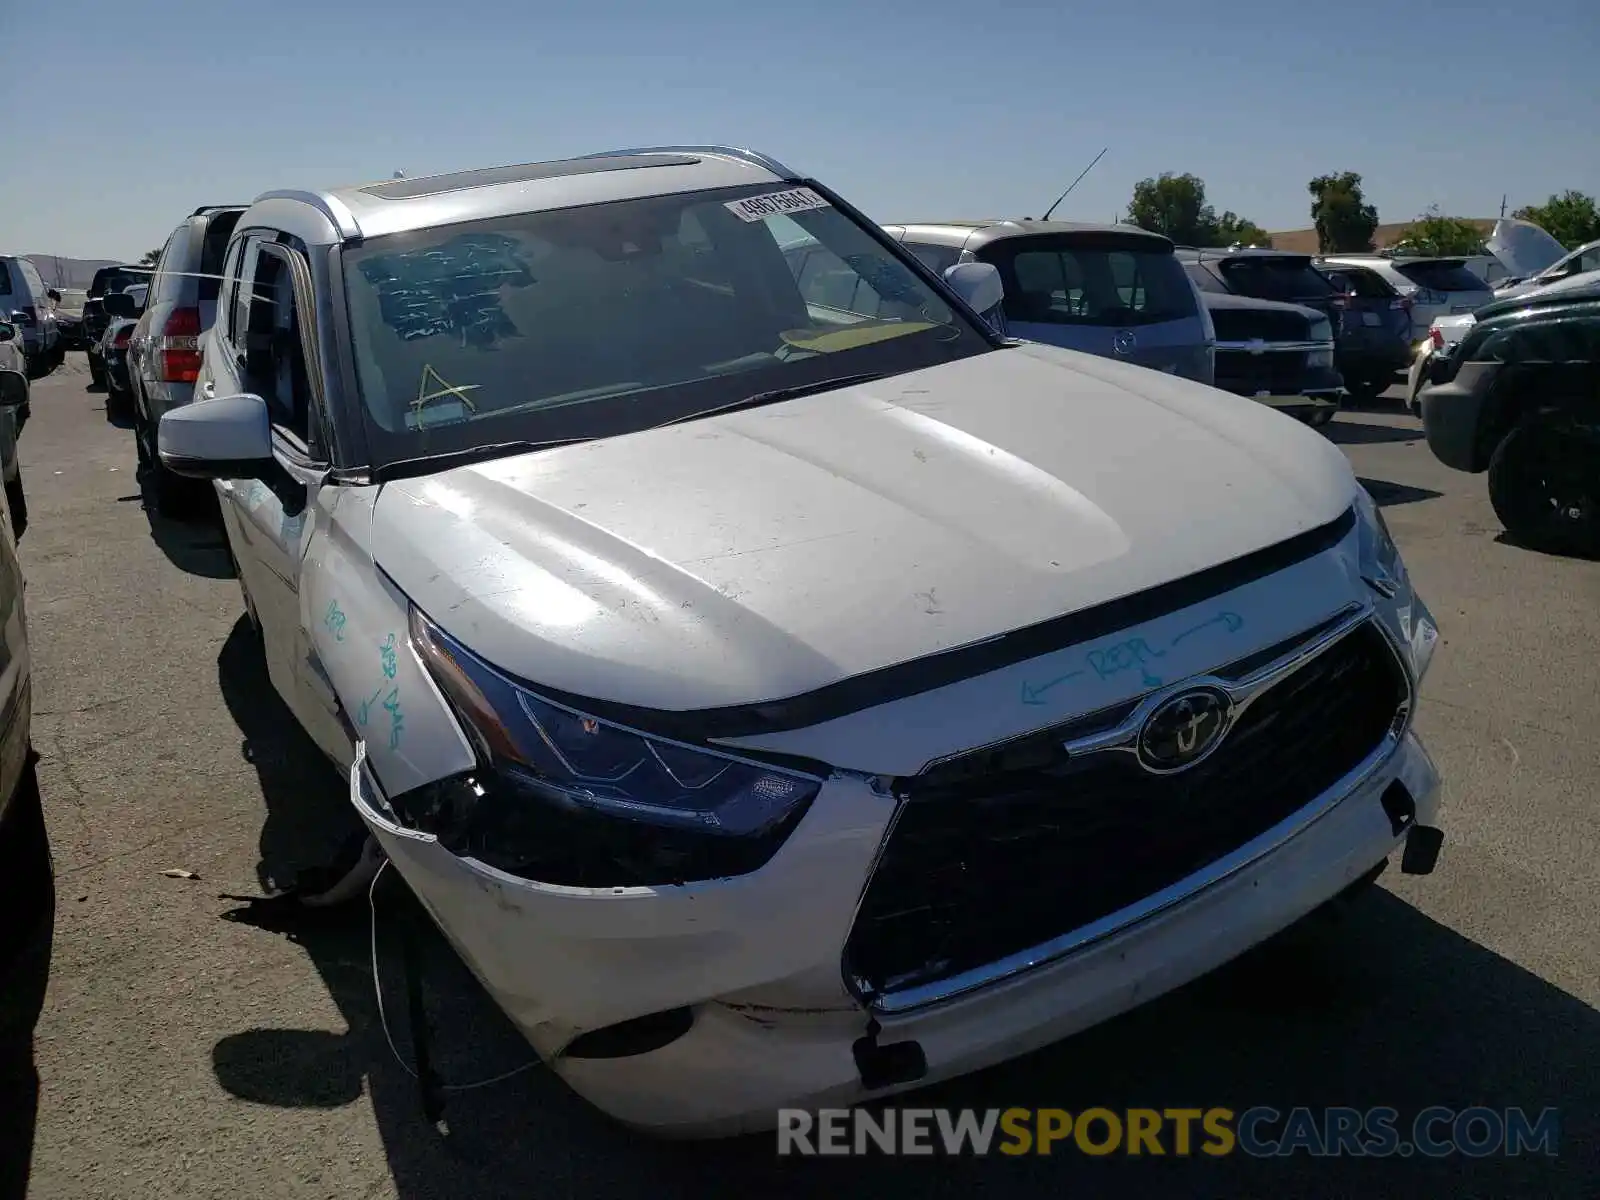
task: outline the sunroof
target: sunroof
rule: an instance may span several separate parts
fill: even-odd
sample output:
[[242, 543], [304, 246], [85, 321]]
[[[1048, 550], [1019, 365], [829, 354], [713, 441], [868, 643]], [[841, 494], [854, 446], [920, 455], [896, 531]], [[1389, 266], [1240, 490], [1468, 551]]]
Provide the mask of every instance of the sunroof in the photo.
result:
[[434, 176], [381, 182], [360, 189], [363, 193], [382, 199], [409, 199], [473, 188], [608, 171], [671, 166], [694, 165], [702, 160], [695, 156], [671, 154], [648, 154], [572, 159], [489, 168]]

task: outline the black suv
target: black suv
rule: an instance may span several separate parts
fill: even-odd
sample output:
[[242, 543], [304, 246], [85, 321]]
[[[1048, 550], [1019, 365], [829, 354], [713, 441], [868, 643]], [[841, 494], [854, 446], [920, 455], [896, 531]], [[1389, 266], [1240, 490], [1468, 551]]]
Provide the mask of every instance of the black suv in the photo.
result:
[[1453, 350], [1435, 355], [1420, 400], [1427, 441], [1436, 458], [1451, 468], [1474, 473], [1487, 471], [1490, 501], [1508, 532], [1528, 546], [1552, 552], [1600, 556], [1600, 280], [1572, 286], [1561, 283], [1542, 290], [1495, 301], [1475, 311], [1475, 323]]
[[97, 386], [105, 386], [107, 382], [105, 367], [98, 354], [98, 345], [110, 319], [104, 308], [104, 298], [107, 293], [119, 292], [134, 284], [148, 283], [153, 273], [152, 268], [133, 265], [119, 265], [99, 269], [95, 274], [87, 293], [81, 316], [81, 331], [86, 344], [92, 383]]
[[[1270, 251], [1179, 248], [1176, 253], [1208, 310], [1216, 335], [1215, 387], [1262, 400], [1313, 425], [1325, 425], [1338, 410], [1345, 387], [1335, 364], [1335, 336], [1342, 299], [1328, 280], [1310, 268], [1308, 256], [1285, 256]], [[1304, 289], [1295, 281], [1270, 275], [1284, 258], [1298, 258], [1321, 285], [1323, 295], [1290, 302], [1285, 296], [1261, 296], [1257, 292], [1273, 290], [1296, 296]]]

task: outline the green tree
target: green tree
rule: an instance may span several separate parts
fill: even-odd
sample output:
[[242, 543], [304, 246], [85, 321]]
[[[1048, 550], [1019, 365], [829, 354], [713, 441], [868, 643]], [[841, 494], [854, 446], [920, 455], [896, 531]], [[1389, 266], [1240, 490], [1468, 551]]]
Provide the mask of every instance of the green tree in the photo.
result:
[[1176, 175], [1168, 171], [1156, 179], [1146, 178], [1135, 185], [1128, 212], [1128, 221], [1142, 228], [1163, 234], [1179, 244], [1206, 245], [1214, 226], [1214, 218], [1205, 202], [1205, 182], [1191, 174]]
[[1408, 253], [1432, 256], [1473, 256], [1485, 253], [1483, 233], [1469, 221], [1441, 215], [1439, 207], [1434, 205], [1413, 223], [1399, 242], [1390, 248]]
[[160, 248], [152, 250], [146, 251], [139, 261], [139, 265], [153, 267], [159, 261], [162, 251]]
[[1361, 174], [1347, 171], [1340, 174], [1319, 176], [1308, 182], [1308, 192], [1312, 195], [1311, 216], [1317, 231], [1320, 250], [1324, 253], [1347, 253], [1371, 250], [1373, 234], [1378, 224], [1378, 215], [1375, 207], [1364, 202]]
[[1544, 204], [1519, 208], [1512, 215], [1519, 219], [1530, 221], [1538, 225], [1569, 249], [1574, 249], [1586, 243], [1600, 238], [1600, 213], [1594, 198], [1582, 192], [1567, 190], [1562, 195], [1551, 195]]
[[1135, 185], [1126, 220], [1142, 228], [1163, 234], [1179, 244], [1201, 247], [1225, 246], [1236, 243], [1270, 245], [1266, 232], [1252, 222], [1227, 210], [1220, 218], [1206, 201], [1205, 183], [1195, 175], [1166, 172], [1157, 178], [1146, 178]]
[[1238, 216], [1231, 211], [1225, 211], [1216, 219], [1215, 226], [1217, 240], [1216, 244], [1226, 246], [1236, 244], [1261, 248], [1272, 248], [1271, 236], [1263, 229], [1250, 220]]

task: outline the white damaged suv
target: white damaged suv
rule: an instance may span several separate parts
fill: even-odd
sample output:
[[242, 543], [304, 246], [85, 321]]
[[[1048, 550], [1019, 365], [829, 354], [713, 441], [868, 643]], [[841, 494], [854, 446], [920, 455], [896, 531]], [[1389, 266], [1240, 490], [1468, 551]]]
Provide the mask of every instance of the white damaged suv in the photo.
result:
[[[1005, 341], [975, 316], [1000, 299], [994, 268], [973, 262], [936, 276], [825, 186], [748, 151], [677, 146], [258, 199], [238, 221], [194, 404], [163, 415], [157, 445], [168, 469], [216, 481], [248, 608], [261, 628], [273, 684], [335, 764], [375, 838], [481, 981], [555, 1071], [608, 1114], [667, 1134], [712, 1135], [772, 1126], [778, 1107], [849, 1103], [977, 1069], [1061, 1038], [1197, 977], [1374, 875], [1397, 850], [1404, 870], [1426, 874], [1438, 854], [1438, 775], [1412, 730], [1418, 687], [1438, 636], [1378, 512], [1335, 446], [1291, 419], [1195, 382], [1062, 349]], [[781, 247], [815, 241], [797, 276]]]

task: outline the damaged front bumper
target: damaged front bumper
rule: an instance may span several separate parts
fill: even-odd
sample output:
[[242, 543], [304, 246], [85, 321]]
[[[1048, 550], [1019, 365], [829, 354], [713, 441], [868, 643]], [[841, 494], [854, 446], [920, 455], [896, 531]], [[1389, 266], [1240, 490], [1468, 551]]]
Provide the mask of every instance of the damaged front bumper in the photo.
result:
[[432, 836], [399, 826], [359, 750], [349, 778], [352, 801], [395, 864], [475, 974], [551, 1067], [587, 1099], [618, 1120], [668, 1136], [720, 1136], [771, 1128], [779, 1107], [841, 1106], [981, 1069], [1092, 1026], [1204, 974], [1304, 916], [1364, 877], [1403, 845], [1409, 872], [1431, 871], [1437, 848], [1438, 773], [1415, 734], [1409, 730], [1279, 831], [1270, 849], [1182, 899], [1079, 949], [941, 1003], [869, 1017], [841, 979], [841, 958], [863, 889], [892, 818], [896, 801], [858, 777], [830, 778], [790, 840], [765, 867], [747, 876], [686, 885], [589, 889], [533, 883], [449, 852]]

